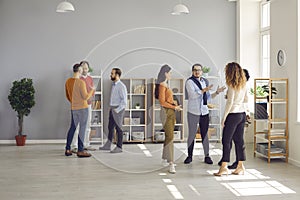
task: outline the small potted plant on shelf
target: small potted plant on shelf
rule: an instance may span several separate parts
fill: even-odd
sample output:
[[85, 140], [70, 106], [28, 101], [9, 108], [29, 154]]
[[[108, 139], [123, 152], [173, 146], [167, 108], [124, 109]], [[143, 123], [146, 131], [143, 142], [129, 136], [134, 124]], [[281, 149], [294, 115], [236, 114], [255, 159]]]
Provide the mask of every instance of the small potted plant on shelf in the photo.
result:
[[[271, 94], [270, 92], [269, 85], [263, 85], [261, 86], [257, 86], [256, 89], [256, 96], [262, 98], [268, 97], [267, 98], [268, 102], [269, 101], [269, 97], [270, 93], [272, 96], [273, 94], [276, 95], [277, 93], [277, 89], [275, 87], [271, 87]], [[254, 94], [254, 90], [252, 87], [250, 90], [250, 94], [254, 95], [252, 94]]]
[[22, 80], [16, 81], [13, 82], [13, 86], [11, 87], [10, 92], [8, 96], [8, 99], [12, 108], [17, 112], [18, 124], [19, 128], [18, 133], [19, 134], [15, 136], [17, 146], [24, 146], [25, 144], [26, 139], [26, 135], [23, 135], [23, 122], [24, 116], [28, 116], [30, 114], [30, 110], [35, 104], [35, 98], [34, 96], [35, 92], [35, 88], [34, 90], [32, 79], [28, 78], [23, 78]]
[[269, 95], [273, 96], [271, 95], [276, 95], [277, 93], [277, 89], [275, 87], [271, 87], [271, 91], [270, 93], [270, 89], [269, 85], [263, 85], [262, 88], [263, 89], [266, 94], [267, 92], [267, 97], [266, 95], [268, 102], [270, 99], [269, 98], [271, 97]]
[[207, 77], [209, 72], [210, 72], [210, 67], [204, 66], [202, 68], [203, 76], [206, 77]]
[[263, 98], [267, 96], [269, 94], [264, 90], [263, 86], [256, 86], [256, 88], [254, 92], [254, 88], [251, 88], [250, 90], [250, 94], [253, 95], [254, 95], [255, 92], [256, 95], [256, 97]]
[[135, 107], [136, 109], [140, 109], [140, 104], [138, 103], [136, 103]]
[[269, 101], [269, 95], [277, 94], [277, 90], [275, 87], [271, 87], [271, 93], [270, 90], [269, 85], [258, 85], [255, 90], [255, 92], [253, 88], [250, 89], [250, 94], [254, 95], [254, 91], [256, 96], [257, 97], [261, 99], [265, 99], [268, 101], [260, 102], [255, 102], [255, 111], [254, 115], [255, 119], [268, 119], [267, 105]]

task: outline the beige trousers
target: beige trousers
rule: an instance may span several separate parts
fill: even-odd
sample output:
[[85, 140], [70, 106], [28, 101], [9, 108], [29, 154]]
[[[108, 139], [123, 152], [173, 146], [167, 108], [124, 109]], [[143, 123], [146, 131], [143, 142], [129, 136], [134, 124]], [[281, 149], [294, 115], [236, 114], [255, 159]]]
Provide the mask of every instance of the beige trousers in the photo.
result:
[[163, 149], [162, 159], [166, 159], [168, 163], [169, 162], [174, 162], [174, 147], [173, 140], [174, 136], [175, 118], [175, 111], [174, 109], [166, 108], [161, 107], [161, 119], [165, 133], [165, 139]]

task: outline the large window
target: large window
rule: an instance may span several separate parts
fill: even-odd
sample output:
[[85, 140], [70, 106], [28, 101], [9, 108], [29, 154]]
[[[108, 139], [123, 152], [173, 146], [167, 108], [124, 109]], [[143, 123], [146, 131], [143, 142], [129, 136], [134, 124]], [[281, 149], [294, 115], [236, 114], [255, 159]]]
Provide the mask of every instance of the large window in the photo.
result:
[[261, 72], [261, 77], [266, 77], [266, 78], [270, 77], [270, 3], [265, 1], [264, 0], [261, 4], [261, 23], [260, 27], [261, 43], [261, 52], [260, 56], [261, 60], [261, 69], [260, 74]]
[[270, 4], [269, 2], [265, 2], [263, 1], [261, 5], [261, 28], [266, 28], [270, 27]]

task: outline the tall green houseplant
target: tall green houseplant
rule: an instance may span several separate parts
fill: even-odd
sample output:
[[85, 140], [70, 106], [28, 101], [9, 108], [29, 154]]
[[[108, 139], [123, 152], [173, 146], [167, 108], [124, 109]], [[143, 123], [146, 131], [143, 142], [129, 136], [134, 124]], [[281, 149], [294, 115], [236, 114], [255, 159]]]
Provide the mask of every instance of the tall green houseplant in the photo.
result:
[[32, 79], [28, 78], [23, 78], [22, 80], [16, 81], [13, 82], [13, 86], [11, 87], [10, 92], [8, 96], [8, 99], [12, 108], [17, 112], [19, 130], [18, 131], [18, 135], [21, 136], [23, 135], [23, 122], [24, 116], [28, 116], [30, 114], [30, 110], [35, 104], [35, 98], [34, 96], [35, 92], [35, 88], [34, 90]]

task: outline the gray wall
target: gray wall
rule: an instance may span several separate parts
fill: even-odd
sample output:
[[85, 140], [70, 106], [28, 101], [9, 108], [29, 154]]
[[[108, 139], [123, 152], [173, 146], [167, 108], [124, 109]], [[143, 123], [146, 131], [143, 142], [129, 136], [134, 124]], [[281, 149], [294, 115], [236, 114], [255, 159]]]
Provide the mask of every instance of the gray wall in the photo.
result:
[[[236, 50], [236, 16], [235, 3], [224, 0], [190, 0], [185, 2], [190, 9], [190, 14], [183, 16], [174, 16], [170, 15], [171, 10], [178, 1], [170, 0], [101, 0], [72, 0], [77, 12], [65, 14], [56, 13], [55, 8], [61, 0], [0, 0], [0, 58], [1, 62], [0, 107], [0, 139], [12, 139], [17, 131], [17, 123], [16, 114], [10, 107], [7, 97], [12, 81], [25, 77], [33, 78], [36, 91], [36, 104], [29, 116], [25, 118], [24, 132], [28, 135], [28, 139], [61, 139], [65, 138], [70, 119], [69, 104], [65, 98], [64, 87], [65, 80], [72, 75], [71, 68], [74, 63], [84, 59], [88, 59], [96, 72], [102, 72], [105, 79], [104, 86], [109, 86], [109, 73], [113, 66], [120, 66], [124, 72], [124, 78], [155, 78], [161, 64], [168, 63], [174, 68], [174, 76], [185, 78], [190, 75], [191, 63], [199, 62], [212, 67], [212, 75], [223, 74], [223, 68], [228, 61], [235, 60]], [[109, 92], [104, 90], [104, 100], [107, 100]]]

